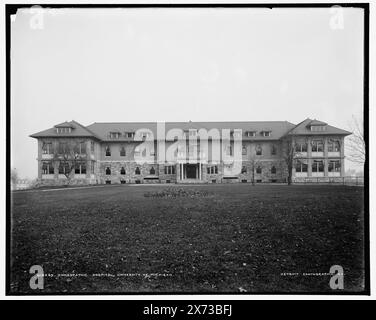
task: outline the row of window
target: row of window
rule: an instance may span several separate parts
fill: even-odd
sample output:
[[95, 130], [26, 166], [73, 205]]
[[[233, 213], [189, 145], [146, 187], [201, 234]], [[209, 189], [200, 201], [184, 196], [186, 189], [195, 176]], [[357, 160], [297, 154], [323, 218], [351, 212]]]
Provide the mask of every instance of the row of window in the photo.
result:
[[[328, 164], [328, 172], [340, 172], [341, 170], [341, 164], [340, 160], [330, 160]], [[324, 172], [324, 161], [322, 160], [314, 160], [311, 165], [312, 172]], [[303, 161], [297, 160], [295, 166], [296, 173], [297, 172], [307, 172], [308, 170], [308, 166], [307, 162]]]
[[[116, 132], [109, 132], [108, 137], [111, 139], [118, 139], [122, 137], [128, 138], [132, 138], [135, 136], [135, 132], [124, 132], [124, 135], [120, 132], [114, 131]], [[192, 136], [196, 136], [199, 132], [195, 129], [189, 129], [191, 130], [186, 130], [183, 132], [187, 135]], [[250, 137], [255, 137], [257, 133], [257, 131], [245, 131], [245, 136]], [[270, 137], [271, 135], [271, 131], [263, 130], [265, 131], [260, 131], [260, 135], [264, 137]], [[149, 137], [151, 133], [149, 132], [142, 132], [140, 137], [144, 138]], [[230, 134], [232, 136], [240, 136], [240, 132], [231, 131]]]
[[[74, 169], [74, 173], [77, 174], [85, 174], [87, 173], [87, 169], [86, 162], [77, 162], [72, 169]], [[42, 174], [50, 174], [48, 175], [54, 174], [54, 166], [52, 162], [43, 162], [42, 165]], [[66, 174], [71, 172], [71, 165], [68, 163], [61, 162], [60, 164], [59, 162], [58, 173], [61, 174]], [[94, 162], [90, 162], [90, 169], [92, 174], [94, 174]]]
[[[111, 175], [111, 169], [110, 167], [106, 167], [105, 174], [107, 175]], [[155, 171], [154, 167], [151, 167], [150, 171], [149, 169], [149, 174], [154, 176], [156, 171]], [[141, 171], [139, 167], [136, 167], [135, 170], [135, 175], [140, 175], [141, 173]], [[124, 167], [122, 167], [120, 171], [121, 176], [126, 174], [126, 171]], [[165, 170], [166, 172], [166, 169]]]
[[56, 127], [56, 132], [60, 134], [63, 133], [71, 133], [72, 129], [71, 127], [58, 127], [57, 129]]
[[[255, 147], [256, 155], [262, 155], [263, 151], [263, 150], [260, 144]], [[276, 155], [277, 153], [277, 149], [276, 145], [271, 145], [271, 155]], [[242, 148], [242, 155], [247, 155], [247, 150], [246, 146], [243, 145]]]
[[[59, 142], [57, 146], [58, 153], [61, 154], [65, 154], [73, 152], [75, 153], [82, 154], [86, 154], [86, 143], [87, 142], [83, 141], [82, 142], [78, 142], [77, 144], [72, 145], [67, 142]], [[53, 154], [54, 150], [53, 146], [51, 142], [44, 142], [42, 146], [42, 153], [45, 154]], [[90, 144], [90, 149], [93, 154], [94, 151], [94, 143], [92, 140]]]
[[[241, 173], [242, 174], [247, 174], [248, 170], [249, 169], [245, 166], [242, 166]], [[277, 170], [275, 166], [272, 166], [270, 170], [271, 174], [276, 174], [277, 172]], [[256, 168], [256, 172], [257, 174], [261, 174], [262, 172], [262, 168], [261, 166], [257, 166]]]
[[[324, 150], [324, 144], [323, 140], [313, 140], [311, 143], [311, 151], [314, 152], [323, 152]], [[327, 143], [328, 148], [328, 152], [340, 152], [340, 142], [336, 140], [329, 140]], [[302, 142], [300, 143], [296, 143], [295, 148], [296, 152], [307, 152], [308, 147], [308, 143], [306, 142]]]

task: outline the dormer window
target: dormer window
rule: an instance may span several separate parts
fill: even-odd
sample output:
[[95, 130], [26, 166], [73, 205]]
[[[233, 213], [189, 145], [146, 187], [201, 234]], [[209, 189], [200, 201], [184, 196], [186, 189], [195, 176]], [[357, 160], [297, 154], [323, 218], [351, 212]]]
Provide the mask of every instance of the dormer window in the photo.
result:
[[189, 136], [191, 136], [195, 137], [197, 134], [197, 130], [195, 129], [190, 129], [189, 132]]
[[56, 132], [60, 134], [63, 133], [71, 133], [72, 128], [70, 127], [57, 127], [56, 130]]
[[235, 137], [236, 138], [241, 136], [241, 130], [231, 130], [230, 132], [230, 136], [233, 137]]
[[149, 137], [150, 136], [150, 132], [140, 132], [140, 134], [139, 135], [141, 139], [145, 139]]
[[255, 137], [256, 135], [256, 131], [246, 131], [246, 136], [249, 137]]
[[326, 130], [326, 126], [324, 125], [311, 125], [310, 127], [311, 131], [316, 132], [321, 132]]
[[263, 131], [262, 134], [264, 137], [270, 137], [271, 135], [271, 131]]
[[125, 132], [125, 136], [128, 138], [133, 138], [134, 136], [134, 132]]
[[120, 132], [110, 132], [110, 139], [119, 139], [120, 137]]

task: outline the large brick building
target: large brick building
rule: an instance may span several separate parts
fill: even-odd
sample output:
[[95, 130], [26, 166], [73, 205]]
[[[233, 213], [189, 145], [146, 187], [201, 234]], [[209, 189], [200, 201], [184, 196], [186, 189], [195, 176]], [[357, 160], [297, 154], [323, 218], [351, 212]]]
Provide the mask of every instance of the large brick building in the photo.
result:
[[352, 133], [316, 120], [306, 119], [297, 125], [284, 121], [236, 122], [198, 122], [138, 123], [94, 123], [86, 127], [74, 121], [66, 122], [30, 136], [38, 140], [38, 179], [43, 184], [150, 183], [176, 183], [275, 182], [286, 182], [290, 174], [293, 182], [312, 179], [327, 181], [338, 179], [344, 175], [344, 137]]

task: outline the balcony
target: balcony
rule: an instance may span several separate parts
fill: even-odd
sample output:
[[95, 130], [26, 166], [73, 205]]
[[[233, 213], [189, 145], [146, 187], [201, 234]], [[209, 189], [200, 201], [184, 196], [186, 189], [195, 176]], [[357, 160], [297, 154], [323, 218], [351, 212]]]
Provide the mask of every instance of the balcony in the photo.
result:
[[332, 152], [328, 152], [328, 157], [340, 157], [340, 152], [338, 151], [334, 151]]
[[53, 154], [42, 154], [42, 159], [45, 160], [51, 160], [53, 158]]
[[324, 152], [312, 152], [311, 155], [313, 157], [324, 157]]

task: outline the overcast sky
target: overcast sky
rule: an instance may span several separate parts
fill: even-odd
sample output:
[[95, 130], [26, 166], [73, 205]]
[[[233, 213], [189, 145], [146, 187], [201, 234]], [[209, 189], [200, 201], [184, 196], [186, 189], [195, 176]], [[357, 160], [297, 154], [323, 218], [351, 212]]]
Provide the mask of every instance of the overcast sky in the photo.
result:
[[[12, 167], [17, 169], [21, 177], [35, 178], [37, 174], [37, 141], [28, 136], [67, 120], [75, 120], [86, 126], [94, 122], [147, 121], [230, 121], [287, 120], [296, 124], [307, 118], [315, 118], [347, 130], [353, 114], [361, 117], [363, 110], [363, 10], [356, 8], [343, 9], [343, 19], [330, 9], [295, 8], [265, 9], [176, 9], [66, 9], [41, 13], [37, 10], [19, 11], [13, 19], [11, 32], [12, 88], [11, 121], [12, 129]], [[346, 168], [353, 166], [347, 162]]]

